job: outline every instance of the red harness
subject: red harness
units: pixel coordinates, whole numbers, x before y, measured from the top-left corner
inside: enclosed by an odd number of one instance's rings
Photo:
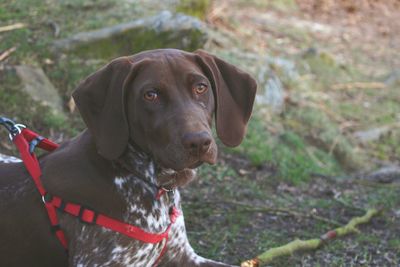
[[[26,128],[21,129],[17,128],[18,132],[11,135],[13,140],[19,151],[23,162],[31,176],[42,198],[45,207],[47,211],[51,226],[62,245],[67,251],[67,241],[64,233],[60,227],[57,215],[57,210],[79,218],[81,222],[93,225],[98,225],[122,234],[134,239],[139,240],[145,243],[150,243],[155,244],[165,240],[163,248],[159,256],[154,264],[155,267],[167,250],[168,235],[172,225],[176,220],[180,213],[176,207],[170,208],[170,223],[167,228],[163,233],[157,234],[147,232],[138,227],[120,221],[99,213],[82,205],[64,201],[59,197],[50,195],[45,189],[40,179],[42,173],[36,156],[33,152],[34,148],[37,146],[47,151],[52,151],[59,147],[57,144],[47,139],[40,136],[36,133]],[[158,199],[166,190],[160,189],[156,198]]]

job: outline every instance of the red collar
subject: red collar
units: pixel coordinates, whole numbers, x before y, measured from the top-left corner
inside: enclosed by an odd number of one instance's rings
[[[80,221],[87,224],[98,225],[127,236],[133,239],[139,240],[145,243],[158,243],[165,239],[164,246],[154,265],[156,266],[166,251],[169,232],[172,225],[180,214],[179,210],[174,206],[170,208],[169,217],[170,215],[170,223],[165,231],[161,233],[149,233],[136,226],[128,224],[99,213],[82,205],[70,202],[65,202],[59,197],[50,195],[45,189],[40,179],[41,171],[37,158],[33,151],[36,146],[48,151],[52,151],[58,148],[58,144],[40,136],[36,133],[25,128],[13,126],[18,130],[11,133],[12,139],[19,151],[23,162],[33,179],[36,186],[41,196],[49,217],[50,223],[57,237],[66,250],[68,249],[67,241],[63,231],[60,226],[57,214],[57,210],[79,218]],[[162,187],[158,192],[156,197],[157,201],[164,193],[170,191]]]

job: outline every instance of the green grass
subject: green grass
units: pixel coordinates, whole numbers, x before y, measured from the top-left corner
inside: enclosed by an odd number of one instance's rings
[[[400,130],[398,129],[390,132],[382,138],[374,142],[369,143],[367,146],[369,149],[368,154],[369,152],[372,156],[377,158],[381,160],[392,161],[400,161]]]
[[[390,239],[388,242],[390,247],[391,247],[395,250],[399,252],[397,253],[400,253],[400,239],[398,238],[392,238],[394,239]]]
[[[0,86],[0,103],[5,107],[1,111],[1,115],[14,119],[16,122],[25,124],[31,127],[34,127],[36,131],[42,132],[42,134],[48,133],[50,129],[58,132],[61,131],[71,135],[72,127],[71,121],[62,116],[55,113],[51,112],[49,108],[38,103],[30,98],[30,96],[21,91],[19,82],[15,74],[11,70],[2,75],[1,82],[5,85]]]
[[[229,151],[240,153],[248,157],[254,166],[260,166],[264,164],[276,166],[277,170],[277,176],[284,180],[296,183],[307,181],[311,173],[317,173],[334,174],[339,172],[340,168],[333,156],[322,150],[307,143],[305,139],[294,131],[287,129],[283,132],[277,135],[273,135],[267,131],[265,126],[267,122],[263,121],[260,117],[255,115],[249,123],[246,137],[243,142],[239,147]]]
[[[239,147],[233,150],[245,154],[249,159],[255,166],[259,166],[268,162],[272,162],[273,158],[273,149],[274,143],[271,135],[267,131],[260,118],[254,115],[248,126],[247,133],[243,142]]]
[[[313,84],[314,84],[312,89],[316,89],[324,91],[329,90],[332,85],[338,83],[343,83],[355,81],[369,81],[368,77],[364,75],[356,68],[350,65],[346,65],[338,62],[334,55],[324,51],[320,52],[317,51],[316,53],[305,54],[300,60],[304,61],[303,62],[302,66],[307,66],[307,69],[302,71],[315,75],[313,80]]]
[[[366,200],[369,206],[378,207],[383,207],[386,209],[393,209],[400,206],[400,190],[398,187],[394,186],[393,187],[373,188],[370,189],[367,195]]]

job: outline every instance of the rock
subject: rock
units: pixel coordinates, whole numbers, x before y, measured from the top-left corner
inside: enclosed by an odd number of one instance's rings
[[[271,107],[272,111],[280,113],[283,109],[285,98],[285,91],[282,83],[278,76],[271,74],[264,86],[264,89],[262,93],[257,95],[256,100],[257,103],[261,104],[265,104]]]
[[[239,57],[241,60],[246,62],[246,65],[242,66],[248,68],[251,66],[247,66],[251,63],[254,65],[259,65],[262,67],[256,70],[256,75],[259,82],[264,82],[262,81],[266,79],[263,77],[266,73],[268,75],[271,69],[277,70],[284,80],[290,80],[296,83],[300,76],[300,75],[297,69],[295,62],[285,58],[279,57],[269,56],[271,55],[265,56],[254,53],[246,53],[236,50],[235,51],[235,56]]]
[[[389,74],[387,79],[385,80],[385,84],[388,86],[400,85],[400,69],[396,69]]]
[[[125,55],[133,54],[140,51],[168,47],[192,51],[203,46],[207,40],[206,26],[202,22],[195,18],[181,14],[173,14],[168,11],[163,11],[157,15],[152,17],[134,20],[129,22],[88,32],[82,32],[65,39],[54,41],[54,47],[55,51],[65,51],[72,52],[79,55],[97,58],[108,58]]]
[[[393,127],[394,126],[390,126],[386,125],[388,126],[384,126],[367,130],[365,131],[358,131],[353,134],[355,138],[356,138],[362,143],[366,143],[380,139],[381,137],[382,136],[388,133]]]
[[[370,181],[374,182],[383,183],[387,183],[400,182],[400,167],[398,166],[387,166],[380,169],[364,176],[364,178]]]
[[[265,57],[265,62],[268,64],[263,64],[258,73],[257,78],[261,85],[263,85],[263,90],[258,94],[257,99],[257,103],[264,104],[270,106],[272,111],[276,113],[282,112],[284,108],[285,100],[288,94],[286,90],[282,81],[293,83],[297,82],[300,76],[297,70],[294,62],[283,58],[277,57],[272,57],[268,56],[270,57]]]
[[[232,49],[228,54],[219,55],[232,63],[245,69],[254,75],[259,86],[259,89],[256,96],[256,103],[260,104],[269,111],[276,113],[280,113],[283,111],[285,103],[289,93],[285,85],[288,84],[294,84],[298,87],[302,82],[295,62],[285,58],[266,55],[261,55],[254,53],[244,52],[237,49]]]
[[[58,94],[58,92],[45,74],[41,68],[24,65],[19,66],[15,66],[16,73],[22,84],[22,89],[36,101],[42,104],[51,108],[55,114],[64,116],[62,100]]]

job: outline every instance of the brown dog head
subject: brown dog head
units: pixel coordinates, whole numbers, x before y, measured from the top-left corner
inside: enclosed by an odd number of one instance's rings
[[[80,84],[73,94],[74,99],[81,114],[95,140],[99,154],[110,160],[117,159],[126,149],[128,142],[133,142],[143,150],[148,153],[163,167],[178,170],[196,167],[204,162],[215,163],[217,152],[216,144],[211,133],[212,118],[215,110],[217,135],[225,145],[236,146],[241,143],[245,133],[247,123],[250,117],[256,91],[256,83],[251,76],[226,62],[201,50],[191,53],[170,49],[161,49],[143,52],[129,57],[118,58],[90,76]]]

